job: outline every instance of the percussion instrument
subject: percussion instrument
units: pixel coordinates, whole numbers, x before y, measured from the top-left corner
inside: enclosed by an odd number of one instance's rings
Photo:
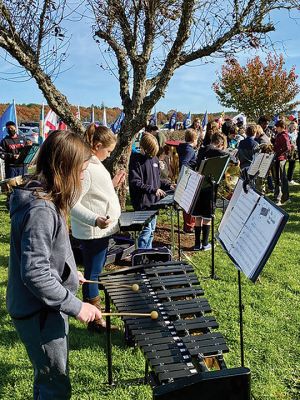
[[[122,212],[120,217],[119,220],[120,231],[141,231],[144,225],[148,223],[157,213],[157,211],[155,210],[147,210],[143,211],[127,212]]]
[[[212,331],[219,326],[216,319],[210,315],[211,309],[207,300],[202,297],[204,292],[192,267],[184,262],[174,261],[169,263],[152,264],[128,268],[100,275],[101,284],[106,294],[106,299],[110,299],[119,313],[138,313],[149,314],[155,311],[159,314],[157,319],[124,316],[126,340],[135,344],[141,349],[146,359],[146,371],[147,379],[153,390],[153,399],[169,400],[193,399],[250,400],[250,370],[246,368],[227,368],[223,356],[229,350],[221,333]],[[131,284],[138,284],[140,290],[134,294],[130,288]],[[112,285],[127,285],[130,287],[118,288]],[[106,303],[106,311],[110,310]],[[151,369],[150,374],[147,367]]]

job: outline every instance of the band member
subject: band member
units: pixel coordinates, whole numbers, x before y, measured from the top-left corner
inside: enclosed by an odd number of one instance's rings
[[[150,133],[143,135],[140,144],[141,153],[133,153],[131,156],[129,166],[129,186],[131,202],[135,211],[151,209],[151,206],[165,196],[165,191],[174,187],[167,182],[160,180],[159,163],[157,156],[159,149],[157,141]],[[138,248],[152,248],[152,244],[156,225],[156,216],[154,216],[148,224],[144,227],[139,236],[138,241]]]
[[[195,217],[195,244],[193,248],[194,251],[207,251],[211,249],[211,245],[209,242],[209,236],[211,223],[212,207],[211,188],[209,187],[201,190],[197,203],[193,212],[193,216]],[[226,138],[223,134],[219,133],[213,133],[211,140],[211,144],[199,150],[197,158],[197,165],[196,169],[198,169],[200,165],[202,160],[209,158],[218,157],[226,155],[224,151],[226,147]],[[201,233],[202,235],[202,241],[201,238]]]
[[[8,121],[6,124],[7,136],[1,141],[0,145],[2,154],[5,161],[5,173],[6,179],[15,177],[21,175],[28,173],[26,167],[22,164],[18,164],[18,159],[20,154],[20,150],[26,145],[26,140],[24,137],[17,134],[16,125],[13,121]]]
[[[84,138],[90,147],[93,155],[85,172],[82,193],[78,201],[71,211],[71,217],[72,235],[80,241],[84,267],[84,277],[88,280],[92,280],[97,281],[105,263],[109,242],[110,236],[119,230],[118,222],[121,212],[118,196],[115,191],[115,187],[119,186],[125,180],[126,176],[125,171],[119,171],[112,180],[109,173],[102,163],[108,157],[114,149],[116,144],[116,137],[108,127],[91,124],[85,132]],[[85,283],[82,288],[84,301],[94,305],[100,309],[100,298],[98,285]],[[88,325],[88,329],[95,332],[100,333],[106,329],[106,321],[102,318],[91,321]]]
[[[72,316],[83,322],[89,322],[101,317],[101,311],[89,303],[84,303],[75,296],[80,281],[84,281],[83,275],[78,274],[70,243],[66,220],[67,213],[80,194],[83,171],[87,166],[90,155],[90,150],[79,136],[69,131],[58,131],[48,137],[41,147],[37,160],[35,174],[23,186],[15,188],[10,199],[11,233],[9,267],[7,293],[7,308],[17,332],[25,346],[34,370],[34,400],[43,399],[54,399],[67,400],[71,398],[71,388],[68,369],[68,316]]]

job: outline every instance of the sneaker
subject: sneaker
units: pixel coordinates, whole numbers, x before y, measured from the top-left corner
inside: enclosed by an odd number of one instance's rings
[[[207,251],[211,249],[212,245],[211,247],[211,243],[206,244],[208,245],[202,245],[201,251],[202,250],[203,251]]]
[[[299,185],[299,183],[293,180],[288,182],[290,183],[288,184],[293,185]]]
[[[283,204],[282,205],[281,201],[277,201],[275,204],[278,206],[282,206]]]
[[[198,246],[195,245],[192,249],[192,251],[200,251],[202,249],[201,245],[196,245]]]

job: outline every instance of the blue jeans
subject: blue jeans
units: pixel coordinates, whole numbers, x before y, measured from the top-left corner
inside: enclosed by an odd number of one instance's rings
[[[80,240],[82,254],[83,258],[84,272],[84,277],[89,280],[99,280],[99,275],[101,272],[105,263],[107,252],[108,251],[109,237],[104,238],[87,240]],[[98,296],[99,292],[98,285],[94,284],[83,284],[82,289],[83,297],[86,301],[86,299],[92,299]]]
[[[5,174],[6,179],[13,178],[17,176],[22,176],[26,174],[27,174],[27,167],[25,166],[18,167],[10,166],[5,166]]]
[[[154,233],[156,226],[157,217],[155,215],[145,226],[141,232],[138,238],[138,247],[139,249],[143,249],[152,248],[152,244],[154,236]]]
[[[27,351],[27,353],[34,369],[34,390],[33,400],[69,400],[71,397],[71,386],[69,377],[68,358],[68,329],[68,316],[57,311],[42,310],[31,317],[21,320],[13,319],[14,325]]]

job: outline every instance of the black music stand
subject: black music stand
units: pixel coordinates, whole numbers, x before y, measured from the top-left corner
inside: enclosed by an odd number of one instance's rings
[[[210,277],[213,279],[219,279],[215,273],[215,231],[214,227],[215,221],[216,199],[216,192],[219,184],[224,175],[225,171],[230,160],[230,156],[226,154],[223,156],[210,158],[202,160],[198,172],[205,177],[202,187],[204,189],[210,187],[211,216],[211,273]]]
[[[244,307],[242,299],[241,271],[254,283],[258,280],[259,275],[270,256],[285,226],[288,219],[288,214],[277,206],[270,200],[262,195],[250,186],[249,182],[244,181],[240,179],[219,227],[219,234],[217,237],[223,248],[238,270],[238,286],[239,308],[241,362],[242,367],[244,367],[243,317]],[[230,226],[231,222],[236,219],[234,214],[240,217],[240,227],[234,231]],[[245,210],[245,205],[247,205],[248,214],[242,215],[240,210]]]

